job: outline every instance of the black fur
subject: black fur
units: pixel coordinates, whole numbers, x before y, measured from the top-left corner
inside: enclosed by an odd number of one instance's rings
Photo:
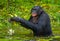
[[[38,18],[36,23],[32,23],[32,21],[31,21],[33,17],[31,16],[28,22],[27,20],[21,18],[15,17],[11,18],[12,21],[20,22],[23,27],[24,25],[24,27],[32,30],[34,34],[34,36],[48,36],[52,34],[50,23],[50,19],[48,15],[49,14],[47,14],[43,11],[41,7],[37,6],[36,6],[32,8],[31,13],[34,11],[36,11],[38,15]]]

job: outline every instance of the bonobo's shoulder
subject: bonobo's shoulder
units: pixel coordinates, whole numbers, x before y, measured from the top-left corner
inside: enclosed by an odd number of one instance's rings
[[[49,16],[47,13],[43,13],[42,16],[46,17],[50,17]]]
[[[49,15],[46,13],[45,13],[41,14],[42,15],[38,18],[50,19]]]

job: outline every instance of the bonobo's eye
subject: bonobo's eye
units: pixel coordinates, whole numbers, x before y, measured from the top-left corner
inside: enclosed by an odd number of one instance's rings
[[[33,13],[33,11],[38,12],[39,9],[37,8],[33,8],[32,11]]]
[[[36,10],[38,9],[34,9],[32,10]]]

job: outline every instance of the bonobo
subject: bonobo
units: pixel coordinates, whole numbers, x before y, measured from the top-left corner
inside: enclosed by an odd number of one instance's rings
[[[50,23],[50,19],[48,15],[49,14],[47,14],[43,11],[42,7],[38,6],[34,6],[31,10],[31,16],[29,20],[26,20],[22,18],[17,17],[13,17],[9,20],[12,21],[20,22],[22,26],[23,26],[28,29],[31,29],[33,32],[34,36],[48,36],[52,35],[52,32]]]

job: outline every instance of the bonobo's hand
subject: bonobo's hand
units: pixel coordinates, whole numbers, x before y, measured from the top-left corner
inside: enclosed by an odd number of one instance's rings
[[[13,17],[9,20],[10,22],[14,21],[19,22],[21,18],[17,17]]]

